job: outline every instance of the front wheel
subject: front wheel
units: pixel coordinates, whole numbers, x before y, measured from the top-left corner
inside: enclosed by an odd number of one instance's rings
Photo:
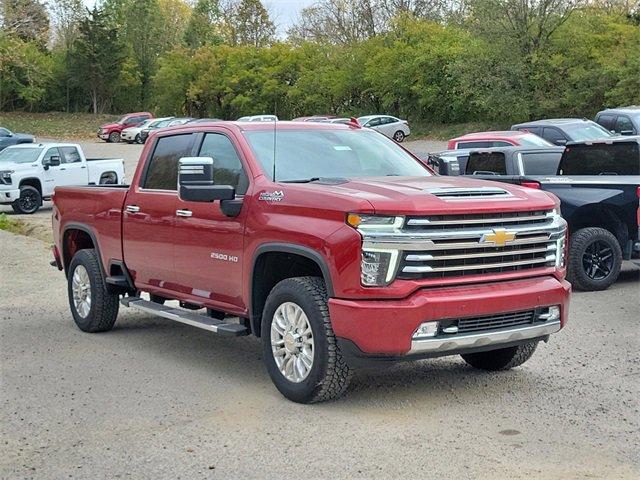
[[[336,343],[336,339],[332,329],[328,309],[326,288],[322,279],[315,277],[297,277],[284,280],[278,283],[269,294],[263,312],[261,330],[264,360],[269,374],[277,389],[288,399],[298,403],[312,403],[333,399],[342,395],[348,387],[352,371],[345,361]]]
[[[492,371],[507,370],[521,365],[531,358],[537,347],[539,341],[535,341],[516,346],[484,352],[465,354],[461,355],[465,362],[471,366],[478,369]]]
[[[84,249],[77,252],[72,259],[67,273],[68,283],[68,292],[70,308],[76,325],[84,332],[102,332],[111,330],[117,318],[119,306],[119,295],[110,293],[107,289],[100,265],[100,260],[95,250],[91,249]]]
[[[142,144],[143,143],[141,138],[140,134],[137,134],[135,138],[135,143],[140,144]]]
[[[393,139],[397,142],[400,143],[404,140],[405,136],[404,132],[402,131],[398,131],[393,135]]]
[[[619,275],[622,264],[622,253],[620,245],[616,237],[610,231],[597,227],[588,227],[577,231],[570,237],[570,244],[568,270],[568,279],[576,289],[587,291],[594,291],[607,289],[610,285],[614,283]]]
[[[109,134],[108,141],[112,143],[119,143],[120,141],[120,133],[118,132],[111,132],[113,133]]]
[[[16,213],[23,214],[33,214],[42,206],[42,197],[38,189],[32,186],[26,185],[20,187],[20,197],[12,203],[12,208]]]

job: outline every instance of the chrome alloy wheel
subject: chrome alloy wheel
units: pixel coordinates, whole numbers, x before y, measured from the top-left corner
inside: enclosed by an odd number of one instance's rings
[[[88,273],[86,269],[83,265],[78,265],[74,271],[72,279],[72,284],[73,300],[76,311],[80,317],[85,318],[88,316],[91,306],[91,286]]]
[[[283,376],[288,380],[295,383],[300,383],[308,376],[313,366],[314,356],[314,341],[311,326],[306,315],[300,306],[292,302],[284,302],[275,310],[271,325],[271,339],[272,353],[277,366]]]

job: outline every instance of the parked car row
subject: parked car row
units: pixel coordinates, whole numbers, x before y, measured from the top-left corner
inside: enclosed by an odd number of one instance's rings
[[[19,133],[15,133],[6,128],[0,126],[0,152],[7,147],[13,145],[28,143],[33,143],[35,140],[34,136],[27,134]]]

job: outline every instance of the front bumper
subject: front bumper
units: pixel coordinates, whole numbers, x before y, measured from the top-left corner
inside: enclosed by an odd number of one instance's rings
[[[9,189],[0,189],[0,204],[8,204],[12,203],[20,197],[20,190],[15,188]]]
[[[509,281],[472,285],[423,289],[404,299],[398,300],[355,300],[329,299],[329,307],[333,330],[340,341],[352,344],[361,356],[389,356],[393,357],[418,355],[435,356],[458,353],[470,350],[500,348],[529,339],[543,338],[560,330],[567,321],[570,287],[569,283],[551,276],[545,276]],[[451,335],[411,341],[421,323],[448,319],[465,318],[535,309],[560,305],[560,320],[542,324],[528,325],[469,334]]]

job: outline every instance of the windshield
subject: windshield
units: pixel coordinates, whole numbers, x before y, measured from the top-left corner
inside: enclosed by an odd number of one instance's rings
[[[124,124],[125,122],[128,118],[127,116],[124,116],[120,118],[114,123],[120,124]]]
[[[30,163],[36,161],[38,157],[42,151],[42,148],[7,148],[0,153],[0,163]]]
[[[278,181],[299,181],[317,178],[344,178],[394,176],[430,176],[429,171],[415,159],[392,141],[375,132],[360,130],[288,130],[277,132],[276,147],[276,177]],[[273,179],[274,131],[245,131],[244,135],[267,175]]]
[[[562,127],[569,135],[573,141],[583,141],[594,140],[611,137],[614,135],[605,128],[594,122],[590,122],[586,123],[570,124]]]
[[[522,146],[536,146],[534,147],[543,146],[553,146],[553,144],[541,137],[532,133],[520,137],[519,141]]]

